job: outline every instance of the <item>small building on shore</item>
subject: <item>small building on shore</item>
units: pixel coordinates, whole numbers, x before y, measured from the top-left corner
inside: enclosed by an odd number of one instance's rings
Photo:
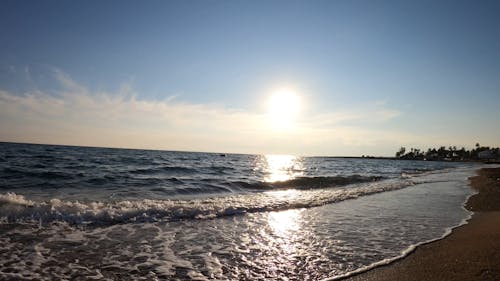
[[[499,158],[499,156],[495,150],[486,150],[478,153],[478,158],[484,160],[495,159]]]

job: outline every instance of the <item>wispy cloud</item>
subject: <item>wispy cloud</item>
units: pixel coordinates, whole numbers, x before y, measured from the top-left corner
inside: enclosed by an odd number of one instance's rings
[[[382,151],[381,147],[393,150],[393,138],[405,139],[414,137],[400,132],[375,129],[376,125],[386,122],[398,116],[401,112],[385,108],[383,104],[368,105],[358,109],[338,111],[331,113],[319,113],[311,112],[301,117],[294,131],[277,131],[270,127],[266,114],[257,110],[230,108],[213,104],[197,104],[179,101],[174,95],[161,101],[140,99],[137,94],[130,85],[124,84],[115,92],[92,92],[84,86],[71,79],[68,75],[60,71],[55,71],[55,77],[62,87],[62,91],[55,93],[47,93],[40,90],[31,91],[22,95],[16,95],[7,91],[0,91],[0,131],[2,140],[65,144],[183,150],[246,152],[253,153],[341,154],[360,154],[364,151]]]

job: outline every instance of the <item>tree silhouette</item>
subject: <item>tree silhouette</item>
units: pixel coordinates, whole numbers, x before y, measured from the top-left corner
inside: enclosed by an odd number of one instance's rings
[[[435,148],[428,148],[426,152],[418,148],[410,148],[410,151],[406,153],[406,147],[401,147],[396,153],[396,158],[408,160],[435,160],[458,161],[473,161],[482,160],[478,158],[479,152],[486,151],[490,151],[500,162],[500,148],[491,148],[488,146],[481,146],[478,142],[475,145],[476,148],[469,151],[462,147],[458,150],[456,146],[450,146],[449,145],[447,149],[446,146],[442,146],[437,149]]]

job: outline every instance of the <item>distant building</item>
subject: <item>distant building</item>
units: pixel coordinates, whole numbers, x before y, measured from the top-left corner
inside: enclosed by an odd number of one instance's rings
[[[486,150],[478,153],[478,158],[481,159],[493,159],[498,157],[494,150]]]

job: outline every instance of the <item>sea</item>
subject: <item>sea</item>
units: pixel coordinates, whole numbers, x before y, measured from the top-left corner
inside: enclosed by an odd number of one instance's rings
[[[421,244],[442,238],[450,233],[451,229],[465,223],[471,214],[462,205],[473,192],[467,181],[481,165],[467,163],[381,159],[206,153],[5,143],[0,143],[0,280],[336,280],[402,258]]]

